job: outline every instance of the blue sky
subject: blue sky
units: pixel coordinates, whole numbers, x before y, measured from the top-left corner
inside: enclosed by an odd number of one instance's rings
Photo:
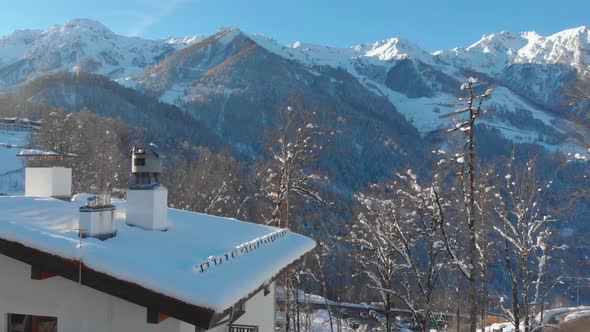
[[[590,26],[590,0],[582,0],[423,0],[264,0],[80,0],[76,1],[56,0],[4,0],[1,6],[0,17],[0,35],[5,35],[16,29],[29,28],[45,29],[56,24],[61,24],[72,18],[90,18],[100,21],[117,33],[152,38],[201,34],[210,34],[225,26],[236,26],[247,32],[269,35],[284,44],[300,41],[338,46],[347,46],[370,42],[391,37],[408,38],[429,51],[469,45],[483,35],[505,30],[517,32],[534,30],[542,34],[550,34],[564,29],[583,25]]]

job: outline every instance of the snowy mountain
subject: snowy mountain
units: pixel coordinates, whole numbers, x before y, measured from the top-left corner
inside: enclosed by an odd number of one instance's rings
[[[570,124],[561,117],[567,111],[566,88],[581,80],[587,80],[590,56],[589,35],[586,26],[563,31],[547,37],[531,32],[517,34],[506,32],[486,36],[469,47],[429,53],[411,42],[395,38],[371,44],[345,48],[334,48],[297,43],[290,46],[279,46],[270,39],[253,35],[254,40],[277,54],[305,64],[311,68],[315,66],[330,66],[345,69],[376,94],[386,96],[394,106],[425,135],[447,125],[449,120],[441,116],[457,108],[457,85],[468,76],[479,76],[497,89],[489,105],[491,111],[487,124],[499,130],[508,139],[522,143],[537,143],[551,150],[572,148],[564,136],[564,128]]]
[[[506,138],[522,143],[538,143],[551,150],[570,147],[559,127],[566,126],[554,113],[555,99],[549,98],[571,82],[577,75],[570,75],[578,69],[571,66],[539,69],[540,64],[531,62],[532,68],[513,66],[512,54],[516,48],[523,48],[527,45],[522,37],[503,32],[497,37],[487,37],[465,50],[456,49],[452,52],[439,52],[429,53],[409,41],[394,38],[374,43],[346,48],[340,48],[300,43],[283,46],[268,37],[243,33],[236,29],[231,29],[231,34],[223,31],[194,46],[202,51],[198,63],[183,61],[179,67],[172,62],[187,55],[188,49],[181,51],[149,69],[140,81],[140,86],[164,100],[186,106],[194,101],[196,96],[200,99],[207,99],[211,96],[227,93],[230,82],[207,86],[200,82],[209,72],[242,49],[240,45],[254,44],[273,54],[301,65],[310,73],[317,76],[325,75],[325,67],[345,71],[376,96],[385,98],[418,129],[423,136],[449,125],[449,119],[443,116],[457,108],[457,88],[468,74],[492,77],[497,71],[499,76],[489,80],[498,88],[489,106],[497,112],[492,112],[487,124],[499,130]],[[215,43],[215,39],[222,38],[226,34],[230,34],[229,43]],[[530,32],[521,36],[533,36]],[[216,51],[224,48],[226,53]],[[474,67],[482,70],[473,71]]]
[[[141,38],[120,36],[114,33],[101,23],[86,19],[74,19],[60,26],[56,26],[43,32],[29,30],[16,32],[0,40],[1,77],[0,86],[9,87],[44,74],[62,70],[79,71],[99,73],[117,81],[124,82],[134,78],[142,73],[146,67],[162,59],[178,50],[198,41],[202,38],[198,36],[160,40],[146,40]]]
[[[590,68],[590,36],[586,27],[565,30],[546,37],[540,35],[535,32],[526,32],[519,34],[504,31],[497,34],[485,35],[477,42],[466,48],[457,48],[447,51],[440,51],[433,53],[436,57],[457,67],[469,69],[491,75],[498,75],[509,66],[516,64],[538,64],[542,65],[553,64],[559,64],[572,67],[581,72],[587,72]]]
[[[39,30],[17,30],[11,34],[0,39],[0,65],[3,66],[9,65],[24,58],[24,57],[30,48],[33,42],[38,39],[42,32]]]
[[[411,41],[395,38],[349,47],[334,47],[297,42],[291,45],[281,45],[269,37],[245,33],[235,28],[224,29],[209,37],[200,35],[154,40],[117,35],[99,22],[85,19],[76,19],[44,31],[22,30],[0,39],[0,87],[8,91],[15,91],[26,82],[42,75],[59,71],[88,72],[99,74],[181,108],[205,122],[220,135],[226,135],[230,143],[248,150],[256,143],[255,134],[248,134],[244,137],[230,137],[234,132],[230,124],[246,112],[239,107],[250,103],[262,113],[270,114],[277,103],[295,94],[309,94],[319,105],[322,98],[332,99],[329,107],[339,107],[342,97],[334,98],[346,85],[379,102],[369,102],[369,110],[384,101],[401,114],[424,137],[450,125],[450,118],[443,116],[459,107],[457,100],[459,84],[469,76],[479,76],[497,90],[488,106],[490,112],[485,121],[488,126],[497,130],[506,138],[519,143],[536,143],[550,150],[575,148],[564,133],[569,124],[566,89],[576,82],[587,80],[590,63],[590,34],[586,27],[565,30],[546,37],[533,32],[516,33],[504,32],[483,36],[480,40],[465,48],[428,52]],[[266,96],[254,104],[253,95]],[[348,103],[350,107],[360,109],[359,104]],[[321,88],[313,87],[321,81]],[[273,72],[266,72],[275,65]]]

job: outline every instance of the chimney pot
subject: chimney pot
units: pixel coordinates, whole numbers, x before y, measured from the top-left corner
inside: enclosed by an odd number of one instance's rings
[[[79,226],[81,237],[92,237],[104,240],[115,236],[117,232],[115,213],[115,206],[110,204],[110,197],[103,195],[103,197],[92,196],[87,199],[86,205],[79,208]]]

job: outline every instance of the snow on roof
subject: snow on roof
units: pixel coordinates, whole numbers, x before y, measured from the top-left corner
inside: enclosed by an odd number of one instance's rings
[[[78,157],[78,155],[77,154],[67,153],[56,151],[46,151],[38,149],[22,149],[17,156],[22,157],[48,157],[73,158]]]
[[[281,236],[276,235],[282,231],[277,228],[230,219],[174,209],[169,209],[169,230],[164,232],[145,230],[125,224],[125,201],[115,201],[118,233],[115,237],[104,241],[87,237],[80,249],[78,235],[75,230],[78,226],[78,208],[84,204],[87,196],[79,195],[71,202],[48,198],[14,196],[0,197],[0,238],[72,260],[80,260],[88,267],[122,280],[139,284],[146,288],[194,305],[220,312],[230,307],[271,279],[282,269],[315,247],[315,242],[309,238],[285,230]],[[219,257],[247,243],[256,242],[272,234],[275,239],[250,251],[201,271],[198,266],[212,257]]]

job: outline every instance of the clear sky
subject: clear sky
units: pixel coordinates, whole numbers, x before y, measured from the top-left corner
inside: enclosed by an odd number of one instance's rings
[[[429,51],[468,45],[478,40],[483,35],[505,30],[515,32],[535,30],[541,34],[550,34],[564,29],[585,25],[590,27],[590,0],[361,0],[93,0],[2,0],[0,6],[0,35],[5,35],[16,29],[29,28],[45,29],[73,18],[88,18],[100,21],[117,33],[152,38],[214,33],[220,27],[235,26],[248,33],[260,33],[273,37],[283,44],[299,41],[337,46],[349,46],[392,37],[408,38]]]

